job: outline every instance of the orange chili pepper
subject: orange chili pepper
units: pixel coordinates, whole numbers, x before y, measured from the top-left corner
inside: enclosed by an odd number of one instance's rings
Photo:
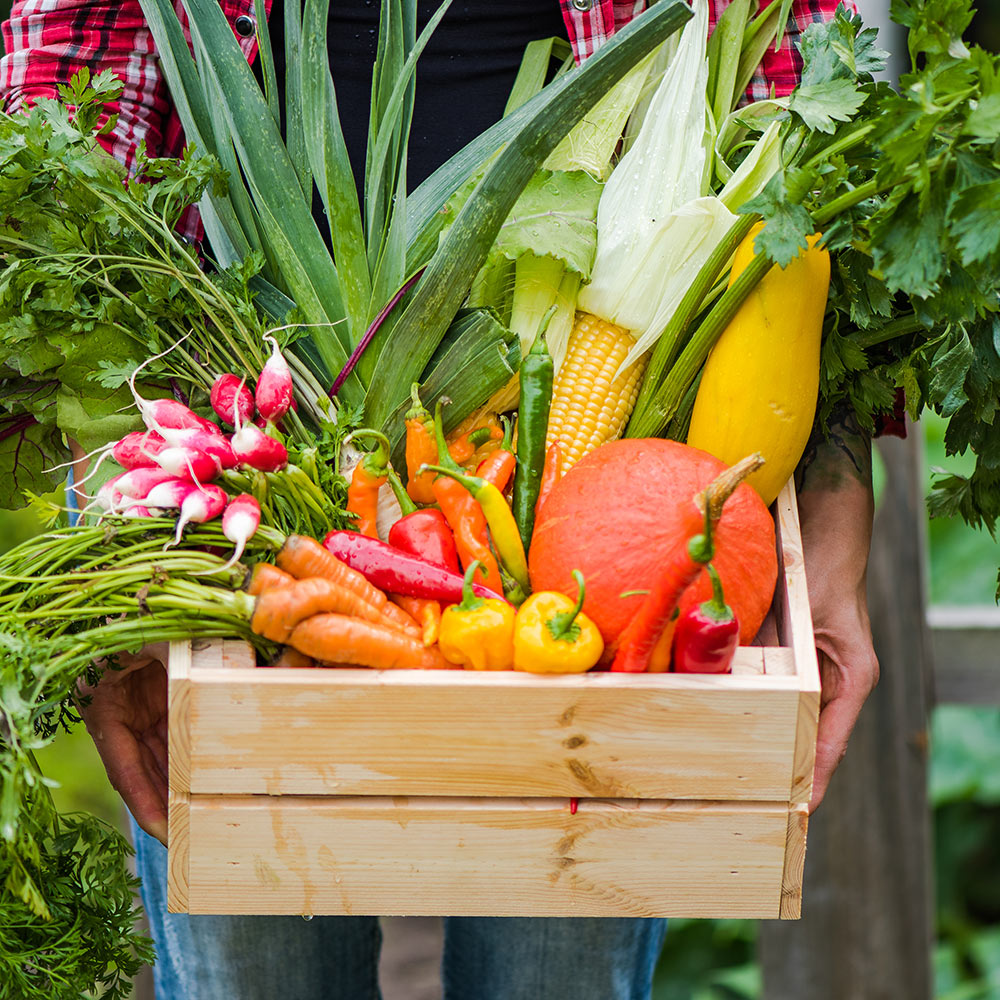
[[[376,519],[379,489],[387,481],[390,445],[386,436],[377,431],[365,429],[356,432],[355,436],[376,438],[377,444],[376,450],[362,458],[355,467],[347,495],[347,511],[357,516],[356,527],[359,532],[370,537],[377,537]]]
[[[427,505],[435,503],[435,496],[432,487],[435,474],[427,472],[418,475],[417,471],[423,464],[436,464],[438,460],[438,450],[435,438],[433,420],[419,398],[417,382],[412,384],[411,389],[412,408],[405,414],[406,437],[405,442],[405,455],[407,470],[407,493],[414,502]]]
[[[465,570],[477,559],[480,563],[481,575],[476,580],[499,594],[503,594],[503,584],[498,564],[490,548],[486,518],[479,503],[460,483],[446,476],[439,476],[433,480],[433,495],[453,531],[460,563]],[[447,400],[443,397],[437,404],[434,418],[435,432],[443,438],[441,422],[441,408]],[[461,472],[461,467],[447,454],[441,460],[443,464]]]

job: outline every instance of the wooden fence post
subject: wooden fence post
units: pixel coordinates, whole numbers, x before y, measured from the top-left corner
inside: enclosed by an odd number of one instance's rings
[[[925,538],[921,472],[921,436],[912,429],[908,440],[889,439],[881,445],[888,480],[878,513],[869,577],[869,603],[881,673],[880,684],[865,706],[845,758],[820,809],[810,822],[801,922],[761,922],[760,946],[765,1000],[929,1000],[932,995],[933,886],[930,853],[930,814],[927,799],[927,717],[931,660],[925,616]]]

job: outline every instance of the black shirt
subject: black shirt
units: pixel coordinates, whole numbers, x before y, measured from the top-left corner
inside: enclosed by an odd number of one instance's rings
[[[454,0],[417,63],[415,102],[407,161],[407,187],[414,188],[448,158],[501,118],[528,41],[555,36],[566,37],[558,0]],[[376,52],[380,7],[378,0],[332,0],[328,24],[328,46],[341,123],[359,190],[363,178],[372,72]],[[280,0],[275,0],[268,23],[283,105],[283,15]],[[417,35],[438,7],[436,2],[417,0]]]

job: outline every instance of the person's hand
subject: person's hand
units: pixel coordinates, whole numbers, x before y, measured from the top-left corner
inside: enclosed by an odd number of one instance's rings
[[[853,592],[851,586],[841,586],[828,570],[829,562],[824,556],[826,545],[812,546],[812,553],[806,557],[807,573],[821,683],[821,705],[810,813],[820,804],[835,770],[846,753],[849,738],[865,701],[878,682],[879,666],[872,644],[865,594]],[[809,572],[810,561],[814,572]]]
[[[821,706],[810,812],[819,807],[834,772],[846,753],[849,738],[864,703],[878,681],[879,667],[873,647],[867,605],[867,567],[873,515],[869,442],[842,426],[832,438],[813,447],[802,469],[798,496],[807,582],[821,679]]]
[[[164,666],[167,648],[164,643],[146,647],[136,655],[119,657],[122,669],[106,668],[98,684],[93,688],[80,683],[80,695],[89,696],[89,703],[80,706],[81,713],[114,788],[118,791],[140,828],[165,843],[167,838],[168,773],[167,768],[167,675]]]

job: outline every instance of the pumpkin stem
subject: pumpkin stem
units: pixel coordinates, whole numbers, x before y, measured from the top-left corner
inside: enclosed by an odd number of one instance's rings
[[[727,468],[700,493],[695,498],[696,504],[712,522],[718,521],[721,516],[724,503],[742,482],[766,462],[761,452],[756,452]]]

